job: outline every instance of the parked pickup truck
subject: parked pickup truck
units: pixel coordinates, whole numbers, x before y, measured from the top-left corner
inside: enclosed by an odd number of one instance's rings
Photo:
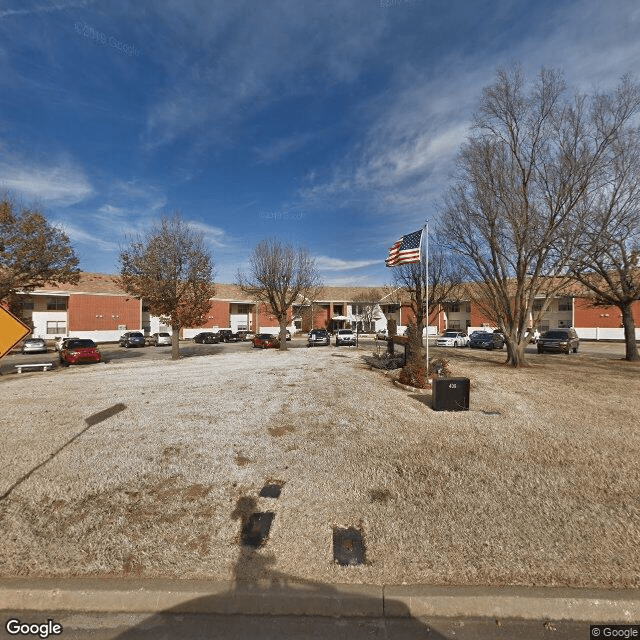
[[[241,338],[237,332],[233,332],[229,327],[228,329],[221,329],[217,332],[219,337],[219,341],[227,343],[230,342],[236,342],[241,340]]]

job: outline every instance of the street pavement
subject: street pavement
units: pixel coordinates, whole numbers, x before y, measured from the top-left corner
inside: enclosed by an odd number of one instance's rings
[[[320,616],[282,616],[187,614],[158,614],[150,616],[138,614],[72,613],[65,612],[57,613],[16,612],[0,611],[3,638],[18,637],[7,633],[5,623],[13,617],[28,623],[46,623],[48,619],[63,626],[61,635],[48,637],[66,640],[279,640],[455,640],[586,640],[590,638],[589,623],[564,621],[462,618],[339,618]]]

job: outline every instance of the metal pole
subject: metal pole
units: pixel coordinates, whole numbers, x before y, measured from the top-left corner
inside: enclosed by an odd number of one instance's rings
[[[430,316],[429,311],[429,275],[428,271],[429,251],[428,220],[425,226],[427,234],[426,241],[426,262],[425,266],[426,272],[426,300],[427,310],[426,308],[427,322],[426,351],[427,367],[428,372],[429,360],[429,320]]]

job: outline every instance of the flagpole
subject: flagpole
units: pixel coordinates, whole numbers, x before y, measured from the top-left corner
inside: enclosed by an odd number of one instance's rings
[[[425,266],[426,274],[425,272],[426,286],[426,314],[427,318],[426,329],[426,348],[427,370],[428,374],[429,362],[429,278],[428,270],[429,258],[429,246],[428,225],[428,221],[429,220],[425,221],[426,237],[426,257]]]

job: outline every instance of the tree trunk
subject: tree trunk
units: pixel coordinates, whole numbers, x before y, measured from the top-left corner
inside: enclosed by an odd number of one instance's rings
[[[638,351],[635,334],[635,323],[632,306],[633,303],[629,302],[620,306],[622,313],[625,338],[625,360],[630,361],[636,361],[640,360],[640,356]]]
[[[279,339],[280,343],[279,348],[282,352],[287,350],[286,334],[286,318],[280,321],[279,326],[280,331],[279,332]]]
[[[518,343],[514,340],[512,341],[508,335],[506,344],[507,350],[507,357],[506,364],[516,368],[520,367],[525,365],[525,357],[524,353],[527,343],[526,341]]]
[[[172,360],[177,360],[180,358],[179,347],[179,336],[181,327],[178,325],[172,325]]]

